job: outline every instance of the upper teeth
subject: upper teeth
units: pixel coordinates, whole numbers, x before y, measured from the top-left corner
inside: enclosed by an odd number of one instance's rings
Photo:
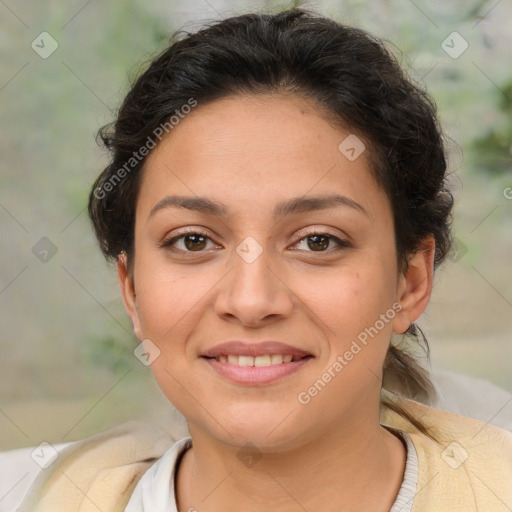
[[[242,355],[220,355],[215,359],[220,362],[228,363],[240,366],[268,366],[291,362],[293,358],[292,355],[269,354],[255,357]]]

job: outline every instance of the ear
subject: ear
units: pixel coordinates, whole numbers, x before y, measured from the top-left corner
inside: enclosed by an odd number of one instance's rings
[[[136,337],[141,341],[143,338],[138,313],[136,307],[136,295],[133,280],[128,271],[127,256],[124,252],[118,256],[117,265],[118,280],[125,309],[130,317],[133,325],[133,330]]]
[[[411,258],[407,269],[399,278],[397,298],[401,306],[400,310],[396,315],[393,321],[393,332],[398,333],[403,333],[409,328],[410,324],[414,322],[419,318],[426,308],[430,299],[432,289],[434,268],[435,240],[432,234],[425,238],[420,248]]]

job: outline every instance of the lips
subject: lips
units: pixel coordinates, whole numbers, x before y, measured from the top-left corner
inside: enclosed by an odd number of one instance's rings
[[[255,343],[240,341],[232,341],[215,346],[207,351],[201,356],[216,373],[238,384],[253,386],[272,384],[296,372],[310,360],[314,358],[312,354],[304,350],[277,341],[266,341]]]
[[[255,343],[240,341],[230,341],[216,346],[206,351],[202,357],[215,358],[222,356],[249,356],[255,358],[261,356],[270,356],[275,355],[288,356],[292,356],[292,359],[300,359],[311,354],[304,350],[276,341],[264,341]]]

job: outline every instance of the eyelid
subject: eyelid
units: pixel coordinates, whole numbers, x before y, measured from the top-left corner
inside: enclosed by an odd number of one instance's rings
[[[204,228],[194,227],[188,227],[184,228],[178,232],[171,235],[172,236],[166,235],[161,242],[157,243],[160,248],[173,248],[172,244],[184,237],[191,234],[195,234],[200,235],[212,241],[215,245],[219,245],[213,238]],[[177,251],[182,252],[186,252],[193,253],[196,251],[183,251],[178,249]],[[206,251],[197,251],[199,253]]]
[[[330,240],[337,242],[338,247],[330,249],[323,251],[306,251],[304,252],[323,254],[330,254],[339,250],[347,248],[353,246],[347,239],[334,234],[324,228],[313,228],[313,229],[304,233],[299,234],[296,240],[291,247],[293,247],[304,240],[312,236],[326,236]]]
[[[338,236],[327,230],[327,228],[314,228],[311,230],[307,230],[299,231],[291,247],[295,246],[299,243],[311,236],[325,236],[336,243],[339,247],[323,251],[304,251],[313,253],[317,252],[321,254],[336,252],[338,250],[349,247],[353,245],[345,238]],[[187,227],[171,236],[167,236],[157,245],[161,248],[169,248],[181,253],[192,253],[197,252],[198,254],[207,252],[206,250],[196,251],[186,251],[180,249],[176,249],[173,245],[178,240],[191,234],[196,234],[205,237],[218,247],[219,245],[205,229],[197,227]]]
[[[320,235],[325,235],[337,240],[343,243],[351,244],[349,236],[343,232],[340,232],[338,229],[335,233],[333,229],[326,227],[312,227],[304,228],[298,231],[296,235],[296,242],[300,241],[304,238],[311,236]]]

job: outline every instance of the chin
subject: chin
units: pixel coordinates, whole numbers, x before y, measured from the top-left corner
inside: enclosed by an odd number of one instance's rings
[[[291,447],[294,441],[299,438],[306,425],[304,419],[297,416],[297,408],[295,404],[286,406],[282,403],[270,404],[266,402],[260,405],[252,404],[237,404],[230,408],[222,408],[226,412],[222,415],[214,415],[216,422],[210,416],[201,418],[201,430],[209,432],[211,436],[228,445],[240,448],[250,443],[263,452],[268,450],[273,452]]]

